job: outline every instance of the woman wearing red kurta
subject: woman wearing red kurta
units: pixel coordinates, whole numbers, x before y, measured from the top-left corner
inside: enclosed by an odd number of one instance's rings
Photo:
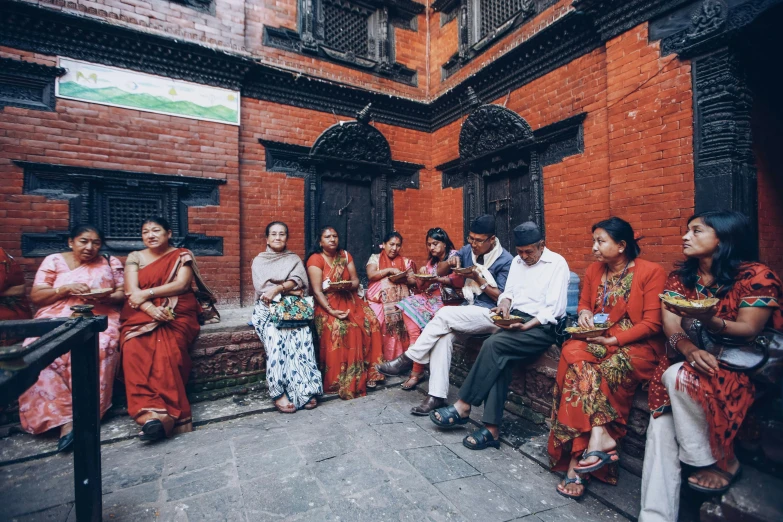
[[[698,469],[688,477],[688,486],[702,493],[718,496],[728,490],[742,469],[732,450],[734,439],[754,398],[755,389],[748,374],[723,368],[713,355],[694,344],[682,327],[682,317],[698,319],[706,330],[719,337],[739,339],[753,339],[767,326],[783,331],[783,315],[780,308],[783,286],[779,277],[768,267],[755,261],[755,237],[748,217],[736,211],[710,211],[691,216],[683,242],[683,252],[687,258],[669,277],[665,290],[667,294],[688,299],[719,298],[718,306],[707,310],[686,312],[666,306],[663,312],[664,329],[669,345],[683,355],[685,362],[672,363],[664,357],[651,382],[649,399],[652,415],[648,428],[642,483],[640,522],[656,522],[677,519],[680,488],[681,462]]]
[[[320,233],[318,246],[306,263],[311,289],[316,300],[315,313],[315,325],[319,340],[320,363],[322,367],[324,388],[327,393],[337,393],[341,399],[350,399],[366,395],[367,388],[375,388],[385,378],[375,370],[374,364],[383,362],[382,353],[382,340],[379,323],[374,313],[357,293],[359,282],[352,256],[346,251],[339,248],[339,240],[336,230],[327,226]],[[351,281],[351,286],[345,290],[330,287],[329,282]]]
[[[592,327],[595,323],[608,321],[614,324],[604,335],[583,341],[570,339],[563,345],[554,389],[553,422],[548,444],[548,450],[553,469],[567,471],[567,478],[556,488],[561,495],[579,499],[584,493],[583,474],[590,473],[598,479],[613,484],[617,483],[617,441],[626,434],[626,425],[637,385],[650,379],[663,351],[659,294],[662,292],[666,276],[662,266],[638,258],[640,251],[631,225],[616,216],[593,225],[593,252],[598,261],[587,269],[578,307],[580,327]]]
[[[185,386],[190,370],[189,348],[200,330],[198,315],[200,308],[191,287],[194,270],[195,260],[190,250],[172,247],[169,242],[172,234],[170,226],[164,218],[152,218],[142,224],[142,238],[147,249],[129,254],[126,263],[126,292],[128,298],[121,315],[122,368],[125,382],[129,414],[142,426],[141,440],[157,440],[175,433],[192,431],[191,407],[186,396]]]

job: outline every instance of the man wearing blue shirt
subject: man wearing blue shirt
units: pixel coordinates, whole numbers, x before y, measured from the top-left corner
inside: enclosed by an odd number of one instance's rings
[[[458,253],[463,267],[474,267],[473,273],[468,276],[462,291],[469,301],[461,306],[447,306],[439,310],[423,330],[415,344],[411,345],[405,353],[393,360],[376,366],[379,372],[389,376],[401,375],[410,371],[414,361],[423,364],[430,363],[430,374],[429,395],[422,404],[410,410],[413,415],[427,415],[435,409],[445,405],[449,384],[449,373],[455,333],[474,335],[495,333],[499,329],[491,319],[491,309],[497,306],[497,300],[505,288],[512,257],[501,245],[495,234],[495,218],[485,214],[477,218],[471,224],[467,244]]]

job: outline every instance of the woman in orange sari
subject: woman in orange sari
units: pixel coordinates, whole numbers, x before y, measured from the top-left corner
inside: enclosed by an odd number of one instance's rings
[[[382,338],[379,323],[374,313],[358,295],[359,281],[352,257],[348,252],[339,248],[339,239],[336,230],[326,226],[319,235],[319,243],[306,262],[311,290],[316,300],[315,313],[315,324],[320,346],[320,362],[322,367],[324,388],[327,393],[337,393],[341,399],[351,399],[366,395],[367,388],[375,388],[379,382],[385,379],[375,368],[373,364],[382,362]],[[348,288],[335,287],[330,284],[340,282],[350,282]]]
[[[107,329],[99,334],[99,400],[101,417],[111,408],[114,377],[120,362],[119,345],[119,308],[124,299],[123,284],[123,268],[121,262],[113,257],[104,257],[99,254],[103,241],[101,231],[90,225],[79,225],[71,231],[68,243],[71,251],[47,256],[40,265],[33,284],[31,299],[39,308],[34,318],[39,319],[71,316],[73,305],[92,304],[94,315],[105,315],[108,319]],[[57,451],[67,451],[73,444],[72,424],[71,365],[70,353],[66,353],[40,372],[37,382],[19,397],[20,421],[24,430],[35,435],[58,427],[61,435]],[[103,290],[103,294],[85,296],[95,290]],[[24,344],[32,343],[36,338],[28,338]]]
[[[382,250],[379,254],[373,254],[366,263],[367,274],[370,281],[367,292],[367,299],[380,324],[383,341],[383,360],[392,360],[398,357],[408,348],[410,341],[403,319],[403,314],[397,305],[401,300],[411,295],[410,285],[415,285],[416,281],[413,275],[416,269],[415,263],[411,259],[401,256],[403,239],[400,233],[394,230],[386,235],[381,246]],[[403,282],[392,282],[389,277],[408,272],[408,276]]]
[[[589,474],[603,482],[617,484],[618,441],[624,436],[634,394],[639,384],[650,380],[663,351],[662,326],[659,296],[663,289],[666,274],[660,265],[638,258],[640,250],[631,225],[622,219],[612,217],[593,225],[593,253],[597,260],[587,269],[578,308],[580,327],[591,328],[597,323],[611,322],[612,326],[602,335],[582,340],[572,339],[563,344],[553,395],[552,427],[548,443],[548,451],[553,470],[566,471],[566,478],[556,487],[559,494],[570,498],[580,499],[585,493],[585,476]]]
[[[189,250],[172,246],[169,242],[172,235],[171,227],[165,219],[155,216],[142,224],[142,239],[147,249],[130,253],[126,261],[126,292],[128,298],[121,315],[122,363],[129,413],[142,428],[140,440],[154,441],[178,433],[192,431],[191,407],[186,396],[185,386],[190,372],[189,347],[199,333],[198,315],[200,307],[191,287],[196,259]]]

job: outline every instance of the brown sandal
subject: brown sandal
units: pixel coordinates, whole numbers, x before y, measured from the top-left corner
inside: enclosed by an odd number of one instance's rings
[[[415,390],[418,384],[422,382],[428,378],[428,371],[424,371],[420,373],[415,373],[411,372],[407,380],[400,385],[402,389],[408,391]],[[412,380],[412,384],[409,384]]]

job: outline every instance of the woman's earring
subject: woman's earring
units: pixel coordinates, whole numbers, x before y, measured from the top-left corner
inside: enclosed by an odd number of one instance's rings
[[[623,253],[623,249],[620,249],[619,252],[622,253]]]

